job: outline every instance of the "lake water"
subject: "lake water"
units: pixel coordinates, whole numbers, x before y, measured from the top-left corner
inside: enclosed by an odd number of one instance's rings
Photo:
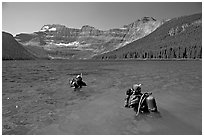
[[[128,60],[106,61],[88,60],[82,61],[54,60],[48,61],[3,61],[2,66],[2,86],[3,134],[52,134],[51,129],[59,134],[168,134],[202,134],[202,61],[142,61]],[[124,109],[123,106],[126,90],[131,87],[133,83],[142,83],[142,92],[152,92],[156,99],[161,118],[149,118],[135,119],[134,115],[134,111]],[[87,82],[88,86],[82,89],[81,93],[73,93],[73,89],[69,87],[68,80],[79,73],[83,73],[83,79]],[[88,111],[95,117],[99,110],[103,105],[104,114],[96,118],[101,124],[95,125],[95,123],[89,124],[87,120],[81,120],[90,118],[89,113],[82,108],[76,106],[82,106],[79,104],[84,104],[84,108],[88,109],[88,105],[94,107]],[[69,125],[61,121],[66,121],[68,116],[75,109],[77,109],[75,115],[79,117],[80,122],[77,123],[73,117],[71,122],[76,124]],[[47,115],[51,110],[57,118],[54,120]],[[112,123],[102,122],[102,118],[113,122]],[[58,128],[53,128],[53,124],[58,124]],[[18,122],[27,119],[22,125]],[[101,104],[95,104],[92,102],[97,102],[97,98]],[[81,125],[86,125],[86,130],[81,127]],[[104,107],[110,103],[112,107]],[[46,103],[51,100],[56,103]],[[125,121],[134,121],[129,124]],[[65,127],[72,129],[66,131]],[[104,131],[99,130],[99,128],[104,128]],[[106,99],[106,103],[101,101]],[[108,124],[113,126],[109,128]],[[79,115],[83,112],[83,116]],[[95,130],[90,130],[94,127]],[[126,128],[121,129],[122,126]],[[20,106],[17,108],[14,106]],[[33,130],[34,126],[36,130]]]

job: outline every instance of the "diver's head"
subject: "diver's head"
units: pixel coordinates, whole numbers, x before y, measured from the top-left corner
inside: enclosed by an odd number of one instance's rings
[[[77,75],[76,78],[81,78],[81,75]]]
[[[133,90],[139,92],[141,92],[141,84],[134,84],[132,87]]]
[[[77,75],[76,78],[77,81],[82,81],[82,76],[81,75]]]

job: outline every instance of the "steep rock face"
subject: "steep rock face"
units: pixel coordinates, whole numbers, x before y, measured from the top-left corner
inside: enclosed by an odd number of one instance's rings
[[[123,46],[134,41],[139,39],[151,33],[152,32],[164,23],[166,21],[158,21],[155,19],[151,17],[145,17],[140,20],[138,20],[128,25],[127,25],[123,27],[128,29],[127,35],[126,33],[124,40],[124,41],[125,42],[120,45]]]
[[[126,59],[130,58],[149,59],[170,59],[174,58],[175,59],[185,58],[191,59],[202,58],[202,14],[193,14],[195,15],[185,16],[181,17],[172,19],[162,25],[156,30],[147,36],[128,44],[125,46],[108,53],[97,56],[93,57],[95,58],[102,59]]]
[[[31,34],[18,34],[15,38],[22,44],[26,46],[34,46],[43,47],[47,52],[49,56],[60,58],[65,58],[69,59],[78,58],[91,58],[92,56],[108,52],[114,50],[127,44],[131,42],[141,38],[149,34],[157,28],[164,22],[158,21],[153,18],[149,17],[145,17],[142,19],[134,22],[128,25],[125,25],[121,28],[116,28],[104,31],[88,25],[84,25],[81,29],[69,28],[63,25],[55,24],[48,24],[43,26],[39,31],[40,32],[35,32]]]
[[[16,41],[12,35],[6,32],[2,32],[2,59],[5,60],[25,60],[36,59],[36,57],[30,53],[22,46]]]
[[[103,35],[104,32],[93,27],[88,25],[84,25],[86,26],[82,26],[81,31],[79,35],[82,36],[96,36]]]
[[[41,29],[40,31],[43,32],[45,32],[46,37],[45,41],[49,43],[50,41],[54,41],[58,42],[63,41],[65,43],[67,43],[75,41],[77,36],[79,35],[80,30],[78,29],[67,28],[67,27],[63,25],[54,24],[52,25],[44,25]]]

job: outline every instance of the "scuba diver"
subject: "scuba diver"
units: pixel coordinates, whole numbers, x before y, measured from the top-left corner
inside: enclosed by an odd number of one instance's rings
[[[79,75],[78,75],[70,81],[70,86],[76,89],[78,88],[82,88],[82,86],[88,86],[86,84],[82,79],[82,73]]]
[[[138,105],[139,104],[139,100],[142,95],[141,90],[141,84],[134,84],[130,90],[129,88],[126,92],[125,105],[125,107],[131,107],[133,105]]]
[[[130,90],[129,88],[126,92],[125,105],[125,107],[129,108],[133,108],[136,113],[136,117],[139,113],[146,113],[153,112],[157,112],[157,108],[155,98],[152,96],[150,95],[153,93],[147,93],[149,92],[143,93],[141,93],[141,84],[134,84]]]

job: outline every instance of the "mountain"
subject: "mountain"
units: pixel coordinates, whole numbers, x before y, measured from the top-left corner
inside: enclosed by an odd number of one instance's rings
[[[2,59],[5,60],[27,60],[36,59],[36,57],[30,53],[20,44],[16,41],[12,35],[6,32],[2,32]]]
[[[109,52],[124,46],[149,34],[154,31],[166,21],[157,20],[151,17],[145,17],[130,24],[122,26],[121,28],[115,28],[107,30],[100,30],[92,26],[86,25],[83,26],[79,29],[73,28],[69,28],[63,25],[57,24],[49,24],[45,25],[38,31],[30,34],[26,34],[22,33],[15,36],[15,39],[20,43],[26,48],[31,47],[39,47],[43,49],[51,59],[59,58],[64,59],[86,59],[91,58],[95,55],[98,55]]]
[[[92,58],[99,59],[127,59],[131,58],[144,59],[150,58],[148,59],[164,59],[179,58],[177,59],[184,58],[192,58],[190,59],[202,58],[202,14],[200,13],[201,14],[197,14],[175,18],[172,19],[159,26],[157,29],[148,35],[142,38],[132,42],[122,47],[110,52],[103,54],[95,56]]]
[[[128,29],[127,35],[126,33],[124,40],[124,41],[121,45],[121,47],[126,45],[127,44],[139,39],[149,34],[159,27],[160,26],[165,22],[164,20],[162,21],[157,20],[151,17],[145,17],[143,18],[138,20],[128,25],[126,25],[123,27]]]

